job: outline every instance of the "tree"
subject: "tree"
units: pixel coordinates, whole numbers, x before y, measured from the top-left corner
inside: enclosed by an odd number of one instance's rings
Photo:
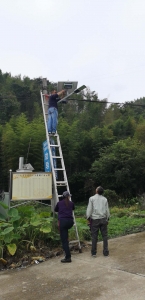
[[[137,194],[144,191],[145,169],[144,167],[145,163],[145,150],[143,146],[138,142],[129,138],[128,139],[119,141],[115,143],[111,146],[104,149],[100,155],[99,160],[95,161],[92,165],[91,171],[92,175],[91,175],[96,185],[102,185],[106,188],[114,190],[119,194],[125,197],[130,197],[137,196]]]
[[[135,134],[134,135],[135,139],[136,139],[142,143],[145,144],[145,121],[144,121],[140,123],[139,123],[136,128]]]
[[[0,123],[3,124],[6,122],[8,122],[11,117],[15,115],[16,117],[19,113],[20,109],[20,105],[16,98],[12,95],[11,94],[7,94],[6,97],[0,96]]]

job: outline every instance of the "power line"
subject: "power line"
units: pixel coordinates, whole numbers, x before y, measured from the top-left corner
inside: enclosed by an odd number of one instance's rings
[[[87,99],[88,100],[82,99],[76,99],[70,98],[67,100],[72,100],[81,101],[97,103],[101,104],[102,103],[109,104],[107,103],[112,104],[123,105],[127,105],[136,106],[145,107],[145,105],[143,104],[134,104],[129,102],[127,103],[128,102],[123,103],[117,102],[111,102],[106,100],[106,101],[101,100],[97,101],[98,100],[93,100],[89,99],[91,100]]]
[[[118,102],[112,102],[105,100],[107,101],[99,100],[100,101],[89,99],[82,99],[68,98],[68,100],[83,101],[92,103],[96,103],[103,104],[101,103],[110,104],[123,105],[134,106],[134,107],[136,106],[145,107],[145,105],[143,104],[135,104],[128,102],[123,103],[121,102],[122,103]],[[0,100],[8,100],[11,98],[4,97],[3,99],[1,96]],[[18,97],[18,100],[25,99],[22,97]],[[0,108],[1,110],[3,105],[4,107],[5,105],[3,104]],[[27,100],[31,98],[32,97],[27,97]]]

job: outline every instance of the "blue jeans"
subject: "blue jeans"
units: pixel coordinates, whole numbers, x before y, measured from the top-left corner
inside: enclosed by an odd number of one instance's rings
[[[68,230],[72,227],[74,223],[72,219],[64,219],[66,218],[62,219],[64,218],[60,219],[59,223],[60,225],[60,235],[62,243],[63,249],[65,253],[65,258],[71,258],[71,255],[69,247],[68,234]]]
[[[48,120],[47,124],[48,128],[48,132],[56,132],[57,128],[58,120],[58,110],[54,107],[50,107],[48,110]]]

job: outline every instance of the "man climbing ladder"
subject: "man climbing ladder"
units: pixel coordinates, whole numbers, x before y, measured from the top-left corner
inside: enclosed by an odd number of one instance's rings
[[[54,127],[52,116],[53,111],[54,113],[54,108],[56,109],[55,111],[56,115],[54,118],[58,116],[57,107],[57,103],[60,102],[66,103],[66,101],[69,97],[69,96],[73,94],[78,93],[85,88],[87,87],[85,86],[81,86],[81,87],[77,89],[73,89],[71,93],[67,95],[64,96],[65,92],[64,88],[59,92],[57,94],[56,89],[53,89],[50,98],[47,94],[47,81],[45,78],[45,87],[43,90],[43,94],[40,90],[42,105],[43,112],[46,134],[47,142],[50,159],[52,173],[53,181],[53,192],[51,204],[53,212],[56,204],[62,196],[62,190],[68,191],[70,194],[67,176],[64,162],[63,157],[59,136]],[[73,242],[78,243],[79,251],[80,253],[81,251],[81,247],[78,232],[74,214],[74,212],[73,211],[74,226],[77,240],[71,242]],[[52,138],[50,135],[52,132],[55,136],[54,137],[54,143],[51,142]],[[47,111],[48,103],[46,100],[45,102],[47,96],[49,98],[49,103],[48,114]],[[61,88],[65,86],[66,82],[61,82]],[[55,150],[55,154],[52,153],[52,148],[56,149]],[[57,160],[56,167],[54,164],[54,160]],[[71,82],[71,86],[73,86],[73,82]],[[60,100],[59,96],[63,96]],[[53,129],[51,123],[51,121],[53,125]],[[57,123],[56,121],[56,125],[57,127]],[[56,173],[57,171],[57,175],[56,177]],[[47,119],[48,116],[48,121]],[[71,202],[71,197],[70,200]]]
[[[57,130],[58,118],[58,108],[57,103],[60,99],[59,96],[62,96],[62,98],[65,94],[65,90],[63,90],[59,92],[57,92],[54,88],[51,92],[51,97],[50,95],[48,102],[49,100],[48,109],[48,123],[47,121],[48,133],[51,134],[55,134]]]

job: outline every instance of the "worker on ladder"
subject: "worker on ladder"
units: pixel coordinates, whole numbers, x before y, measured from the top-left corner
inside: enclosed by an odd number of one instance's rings
[[[48,133],[51,134],[55,134],[57,130],[58,118],[58,108],[57,103],[60,99],[61,96],[62,98],[65,94],[65,90],[63,90],[59,92],[55,91],[57,90],[53,88],[50,96],[46,95],[44,95],[46,96],[49,102],[48,107],[48,123],[47,121]]]

